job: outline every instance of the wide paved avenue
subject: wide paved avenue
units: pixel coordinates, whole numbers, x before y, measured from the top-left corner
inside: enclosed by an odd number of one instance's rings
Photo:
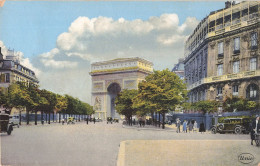
[[[104,122],[99,122],[95,124],[91,123],[87,124],[83,122],[79,122],[74,125],[60,125],[62,124],[40,125],[35,126],[33,125],[28,126],[24,125],[19,128],[15,127],[13,133],[9,137],[6,133],[2,133],[0,137],[1,141],[1,165],[24,166],[50,166],[72,166],[70,165],[79,166],[116,166],[120,142],[127,140],[201,140],[201,144],[203,144],[203,140],[219,140],[223,139],[227,140],[248,141],[248,146],[250,147],[249,135],[219,134],[212,134],[206,133],[202,134],[198,133],[177,133],[169,130],[167,131],[141,130],[135,129],[123,128],[121,123],[113,124],[107,124]],[[139,147],[139,152],[142,147]],[[146,146],[151,146],[150,144]]]

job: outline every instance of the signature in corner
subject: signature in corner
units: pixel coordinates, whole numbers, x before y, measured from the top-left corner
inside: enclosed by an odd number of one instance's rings
[[[5,2],[5,0],[0,0],[0,6],[3,7]]]
[[[248,164],[253,162],[254,160],[254,156],[250,153],[243,153],[238,156],[238,161],[244,164]],[[257,165],[259,166],[259,164]]]

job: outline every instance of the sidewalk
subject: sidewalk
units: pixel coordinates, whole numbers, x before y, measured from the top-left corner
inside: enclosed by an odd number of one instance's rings
[[[257,147],[249,145],[250,140],[128,140],[120,142],[120,146],[117,163],[117,166],[176,166],[232,166],[241,166],[245,165],[239,161],[238,157],[242,154],[246,154],[250,153],[254,158],[252,162],[246,165],[248,166],[257,166],[260,161],[260,149]]]

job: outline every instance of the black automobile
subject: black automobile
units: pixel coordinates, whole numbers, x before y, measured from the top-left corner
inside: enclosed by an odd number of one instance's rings
[[[215,134],[218,133],[224,133],[231,132],[237,134],[245,133],[249,133],[249,127],[251,120],[252,119],[246,118],[226,118],[228,119],[223,119],[225,120],[221,123],[217,123],[219,124],[213,126],[211,129],[211,133]]]
[[[0,133],[6,132],[8,135],[11,135],[11,133],[13,130],[13,125],[9,122],[9,118],[10,118],[8,114],[0,114]]]
[[[110,123],[112,124],[113,120],[113,118],[111,117],[107,117],[107,124]]]

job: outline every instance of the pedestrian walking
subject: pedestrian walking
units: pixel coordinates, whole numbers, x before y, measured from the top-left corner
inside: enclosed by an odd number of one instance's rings
[[[196,121],[195,121],[193,125],[193,132],[197,132],[198,125]]]
[[[96,121],[94,117],[93,120],[93,121],[95,125],[95,121]]]
[[[86,119],[86,124],[88,124],[88,116]]]
[[[187,134],[187,122],[188,121],[184,120],[183,125],[183,132],[186,132]]]
[[[201,132],[201,135],[204,131],[205,133],[205,127],[203,122],[201,123],[200,124],[199,132]]]
[[[192,121],[190,121],[188,126],[189,130],[189,133],[193,130],[193,126]]]
[[[260,127],[259,116],[257,115],[255,120],[252,121],[254,122],[252,122],[250,127],[251,131],[250,133],[251,137],[251,145],[253,145],[253,140],[255,140],[255,133],[259,133]]]
[[[180,122],[179,117],[176,121],[177,133],[181,133],[180,132],[181,120]]]
[[[63,118],[62,121],[62,125],[64,125],[65,120]]]
[[[140,127],[142,127],[142,123],[141,119],[139,119],[139,123]]]
[[[134,126],[136,122],[134,118],[133,122]]]

